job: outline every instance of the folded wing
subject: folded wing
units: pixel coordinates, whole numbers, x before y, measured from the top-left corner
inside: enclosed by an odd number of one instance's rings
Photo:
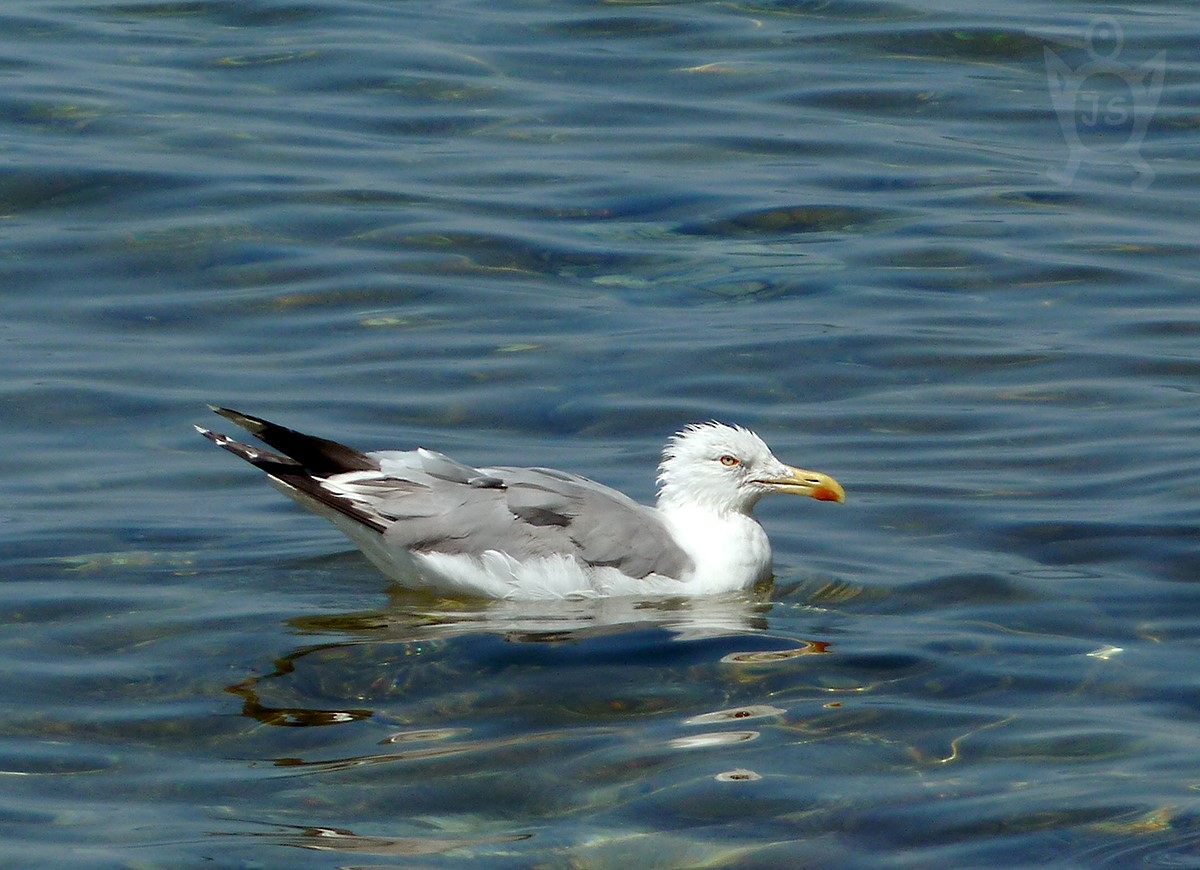
[[[690,567],[690,560],[676,543],[654,509],[641,505],[617,491],[580,476],[545,468],[472,468],[437,452],[425,450],[361,453],[336,442],[316,438],[227,409],[214,409],[285,455],[260,450],[203,429],[205,437],[260,468],[297,501],[343,525],[345,518],[382,535],[387,546],[417,552],[478,556],[493,549],[520,561],[554,555],[574,557],[583,567],[609,567],[638,580],[651,574],[679,579]]]

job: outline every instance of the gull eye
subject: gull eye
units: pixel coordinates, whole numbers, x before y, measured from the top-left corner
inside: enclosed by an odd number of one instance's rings
[[[732,455],[726,454],[721,456],[719,460],[722,465],[726,467],[734,467],[740,465],[739,459]]]

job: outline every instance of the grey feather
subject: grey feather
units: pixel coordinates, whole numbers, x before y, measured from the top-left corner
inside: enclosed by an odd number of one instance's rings
[[[373,500],[373,509],[395,521],[385,533],[389,543],[411,550],[455,554],[479,554],[486,550],[499,550],[519,560],[557,554],[574,556],[582,565],[613,567],[632,577],[642,578],[652,573],[678,578],[690,565],[690,560],[677,545],[655,512],[618,492],[586,478],[545,469],[504,467],[480,469],[476,473],[493,483],[485,488],[433,478],[415,481],[426,485],[425,490]]]

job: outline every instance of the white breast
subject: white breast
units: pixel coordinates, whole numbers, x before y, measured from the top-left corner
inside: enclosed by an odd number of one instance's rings
[[[681,506],[662,510],[662,515],[676,541],[688,554],[696,567],[690,576],[683,578],[689,594],[708,594],[743,589],[769,577],[772,569],[771,549],[765,531],[752,517],[738,513],[717,514],[699,507]]]

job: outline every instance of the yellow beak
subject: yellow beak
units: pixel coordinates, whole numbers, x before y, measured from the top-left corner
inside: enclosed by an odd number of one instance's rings
[[[758,481],[778,493],[807,496],[820,501],[845,502],[845,492],[842,486],[831,476],[821,473],[788,466],[788,475]]]

